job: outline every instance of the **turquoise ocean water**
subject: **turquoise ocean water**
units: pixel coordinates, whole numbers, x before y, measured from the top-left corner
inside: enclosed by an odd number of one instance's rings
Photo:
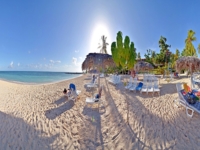
[[[34,84],[50,83],[57,82],[74,78],[79,76],[82,74],[67,74],[64,72],[46,72],[28,71],[0,71],[0,79],[13,82],[25,83]]]

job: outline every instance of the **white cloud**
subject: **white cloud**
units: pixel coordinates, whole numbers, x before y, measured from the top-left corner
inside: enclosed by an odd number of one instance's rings
[[[69,68],[73,66],[71,65],[66,64],[66,65],[63,66],[67,68]]]
[[[84,57],[80,57],[78,58],[82,60],[83,58]]]
[[[52,64],[57,63],[61,63],[61,61],[60,60],[54,61],[56,60],[50,60],[50,63],[54,63]]]
[[[18,63],[18,66],[20,66],[20,63]]]
[[[75,53],[78,53],[79,51],[80,50],[75,50]]]
[[[54,63],[54,60],[50,60],[51,63]]]
[[[15,67],[14,66],[14,62],[12,61],[8,67],[11,68]]]
[[[73,57],[72,60],[74,65],[75,64],[76,66],[77,62],[77,58]]]

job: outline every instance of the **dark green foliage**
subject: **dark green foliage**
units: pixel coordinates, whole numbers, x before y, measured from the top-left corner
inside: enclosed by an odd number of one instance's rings
[[[137,59],[139,59],[140,61],[141,57],[140,52],[138,52],[137,57],[136,55]]]
[[[155,63],[156,52],[150,49],[146,51],[148,52],[144,54],[146,55],[144,55],[146,59],[146,62],[148,62],[152,64]]]
[[[167,54],[165,53],[170,51],[168,49],[172,46],[167,44],[166,43],[167,39],[166,38],[161,36],[160,40],[159,41],[160,53],[156,55],[156,59],[155,57],[156,63],[161,64],[165,64],[165,63],[170,61],[170,55],[165,55]]]
[[[132,41],[130,44],[130,38],[127,36],[125,36],[124,43],[123,42],[122,32],[120,31],[117,33],[116,42],[113,42],[111,46],[111,50],[113,59],[116,65],[116,66],[121,67],[125,69],[132,69],[134,65],[136,58],[136,50]]]

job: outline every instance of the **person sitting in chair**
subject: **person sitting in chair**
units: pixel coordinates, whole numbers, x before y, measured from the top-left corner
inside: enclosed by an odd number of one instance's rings
[[[174,76],[178,78],[179,78],[178,73],[176,72],[174,72]]]
[[[101,99],[102,87],[103,86],[101,86],[98,91],[98,94],[95,95],[95,102],[98,102],[99,100],[100,97]]]
[[[64,88],[63,94],[64,94],[68,96],[70,96],[71,92],[71,89],[66,90],[66,88]]]

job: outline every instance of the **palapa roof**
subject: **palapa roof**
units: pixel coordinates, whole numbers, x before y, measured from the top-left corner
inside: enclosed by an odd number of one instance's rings
[[[83,63],[82,64],[82,70],[89,70],[93,68],[105,68],[107,66],[115,66],[115,64],[112,58],[112,55],[100,53],[89,53],[86,57]]]
[[[182,56],[184,57],[180,57],[176,62],[176,71],[179,72],[182,70],[188,70],[192,72],[200,70],[200,59],[198,57],[192,56]]]
[[[144,71],[154,69],[153,65],[147,62],[142,61],[138,61],[134,66],[134,70],[137,71]]]

